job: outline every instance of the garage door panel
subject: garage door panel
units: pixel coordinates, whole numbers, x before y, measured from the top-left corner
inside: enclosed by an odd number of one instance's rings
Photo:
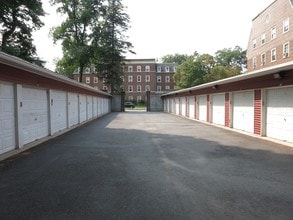
[[[194,115],[196,114],[194,114],[195,108],[194,97],[189,97],[189,117],[193,119],[194,119]]]
[[[51,99],[53,99],[52,112],[52,128],[53,132],[56,132],[65,129],[67,126],[67,96],[65,92],[57,91],[52,91],[51,95]]]
[[[247,92],[235,93],[233,97],[233,127],[237,129],[253,133],[254,125],[254,93],[251,91]]]
[[[267,136],[270,137],[290,142],[293,142],[293,87],[277,89],[272,89],[267,91],[267,122],[266,126]]]
[[[79,106],[80,110],[79,108],[80,116],[80,122],[86,121],[87,117],[87,107],[86,96],[84,95],[80,95],[79,98],[79,104],[80,104]]]
[[[24,140],[24,144],[26,144],[49,135],[48,122],[49,119],[48,114],[48,106],[47,91],[43,90],[28,88],[22,88],[22,115]]]
[[[225,123],[225,95],[223,94],[219,94],[217,95],[213,95],[212,98],[212,123],[218,124],[220,125],[224,125]]]
[[[16,145],[15,138],[15,127],[14,96],[14,88],[12,84],[8,84],[0,83],[0,154],[7,152],[11,150],[15,149]]]
[[[199,109],[198,113],[199,111],[199,120],[206,121],[207,117],[207,97],[205,96],[199,96],[198,101]]]
[[[78,124],[78,95],[74,93],[68,93],[68,114],[69,122],[69,126],[72,126]]]

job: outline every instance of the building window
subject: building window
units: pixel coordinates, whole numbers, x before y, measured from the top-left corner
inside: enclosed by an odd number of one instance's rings
[[[138,102],[142,100],[142,97],[141,96],[137,96],[137,100]]]
[[[141,66],[137,66],[137,72],[141,72]]]
[[[89,84],[90,82],[90,77],[86,77],[86,83]]]
[[[256,39],[253,39],[253,48],[256,48],[256,43],[257,43]]]
[[[108,90],[108,87],[107,86],[103,86],[103,90],[106,91]]]
[[[170,70],[169,66],[166,66],[165,68],[165,72],[170,72]]]
[[[121,76],[122,83],[123,82],[125,81],[125,77],[123,76]]]
[[[165,90],[170,90],[170,86],[168,84],[166,87],[165,85]]]
[[[168,83],[170,82],[170,76],[165,76],[165,82]]]
[[[160,83],[161,83],[161,76],[157,76],[157,82]]]
[[[265,44],[266,40],[266,34],[264,32],[261,36],[261,45]]]
[[[137,82],[141,82],[141,76],[139,74],[137,77]]]
[[[98,83],[98,77],[94,77],[94,83]]]
[[[145,87],[145,91],[150,91],[150,85],[146,85]]]
[[[178,67],[174,66],[173,68],[174,72],[176,72],[176,68]]]
[[[86,68],[85,71],[86,74],[89,74],[90,72],[90,68]]]
[[[137,88],[137,92],[141,92],[141,85],[138,85]]]
[[[253,69],[256,69],[257,65],[257,58],[255,57],[253,57]]]
[[[133,96],[128,96],[128,100],[131,101],[133,101]]]
[[[145,82],[150,82],[150,75],[146,75],[145,78]]]
[[[284,44],[283,47],[283,58],[285,58],[289,57],[289,42],[288,42]]]
[[[128,82],[133,82],[133,76],[131,75],[129,76],[128,77]]]
[[[157,86],[157,91],[160,92],[161,90],[161,86]]]
[[[161,66],[158,66],[157,68],[157,72],[161,72]]]
[[[130,85],[128,87],[128,92],[133,92],[133,87],[134,86]]]
[[[283,33],[285,33],[289,31],[289,18],[288,18],[284,20],[283,23]]]
[[[272,40],[276,38],[276,27],[273,27],[271,30],[271,38]]]
[[[150,72],[150,66],[148,65],[145,66],[145,71],[148,72]]]
[[[133,67],[132,66],[128,66],[128,72],[133,72]]]
[[[276,60],[276,48],[275,48],[271,50],[271,62],[277,61]]]
[[[261,65],[264,66],[266,62],[266,53],[262,53],[261,56]]]

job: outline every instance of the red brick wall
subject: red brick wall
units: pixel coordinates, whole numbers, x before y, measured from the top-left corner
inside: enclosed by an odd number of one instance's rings
[[[262,113],[261,115],[262,109],[262,95],[261,90],[255,90],[254,93],[254,133],[260,135],[261,133],[261,121]]]

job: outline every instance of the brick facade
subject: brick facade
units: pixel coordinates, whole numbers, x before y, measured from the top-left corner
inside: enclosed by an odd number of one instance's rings
[[[261,69],[274,66],[280,64],[286,63],[293,60],[293,10],[292,1],[288,0],[276,0],[252,20],[252,27],[247,50],[247,58],[248,72],[250,72]]]
[[[157,63],[155,59],[125,59],[123,67],[124,70],[123,83],[122,87],[125,92],[125,100],[134,100],[139,101],[141,100],[146,101],[146,91],[156,92],[154,91],[162,92],[175,90],[175,83],[173,79],[177,64],[171,63]],[[85,69],[82,82],[96,88],[109,92],[109,88],[105,85],[102,78],[98,77],[94,67],[90,67]],[[73,74],[75,80],[79,81],[79,75],[77,72]]]

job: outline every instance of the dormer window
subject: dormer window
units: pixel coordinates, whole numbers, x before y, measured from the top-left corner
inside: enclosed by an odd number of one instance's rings
[[[169,66],[166,66],[165,68],[165,72],[170,72],[170,70]]]
[[[158,66],[157,68],[157,72],[161,72],[161,66]]]

